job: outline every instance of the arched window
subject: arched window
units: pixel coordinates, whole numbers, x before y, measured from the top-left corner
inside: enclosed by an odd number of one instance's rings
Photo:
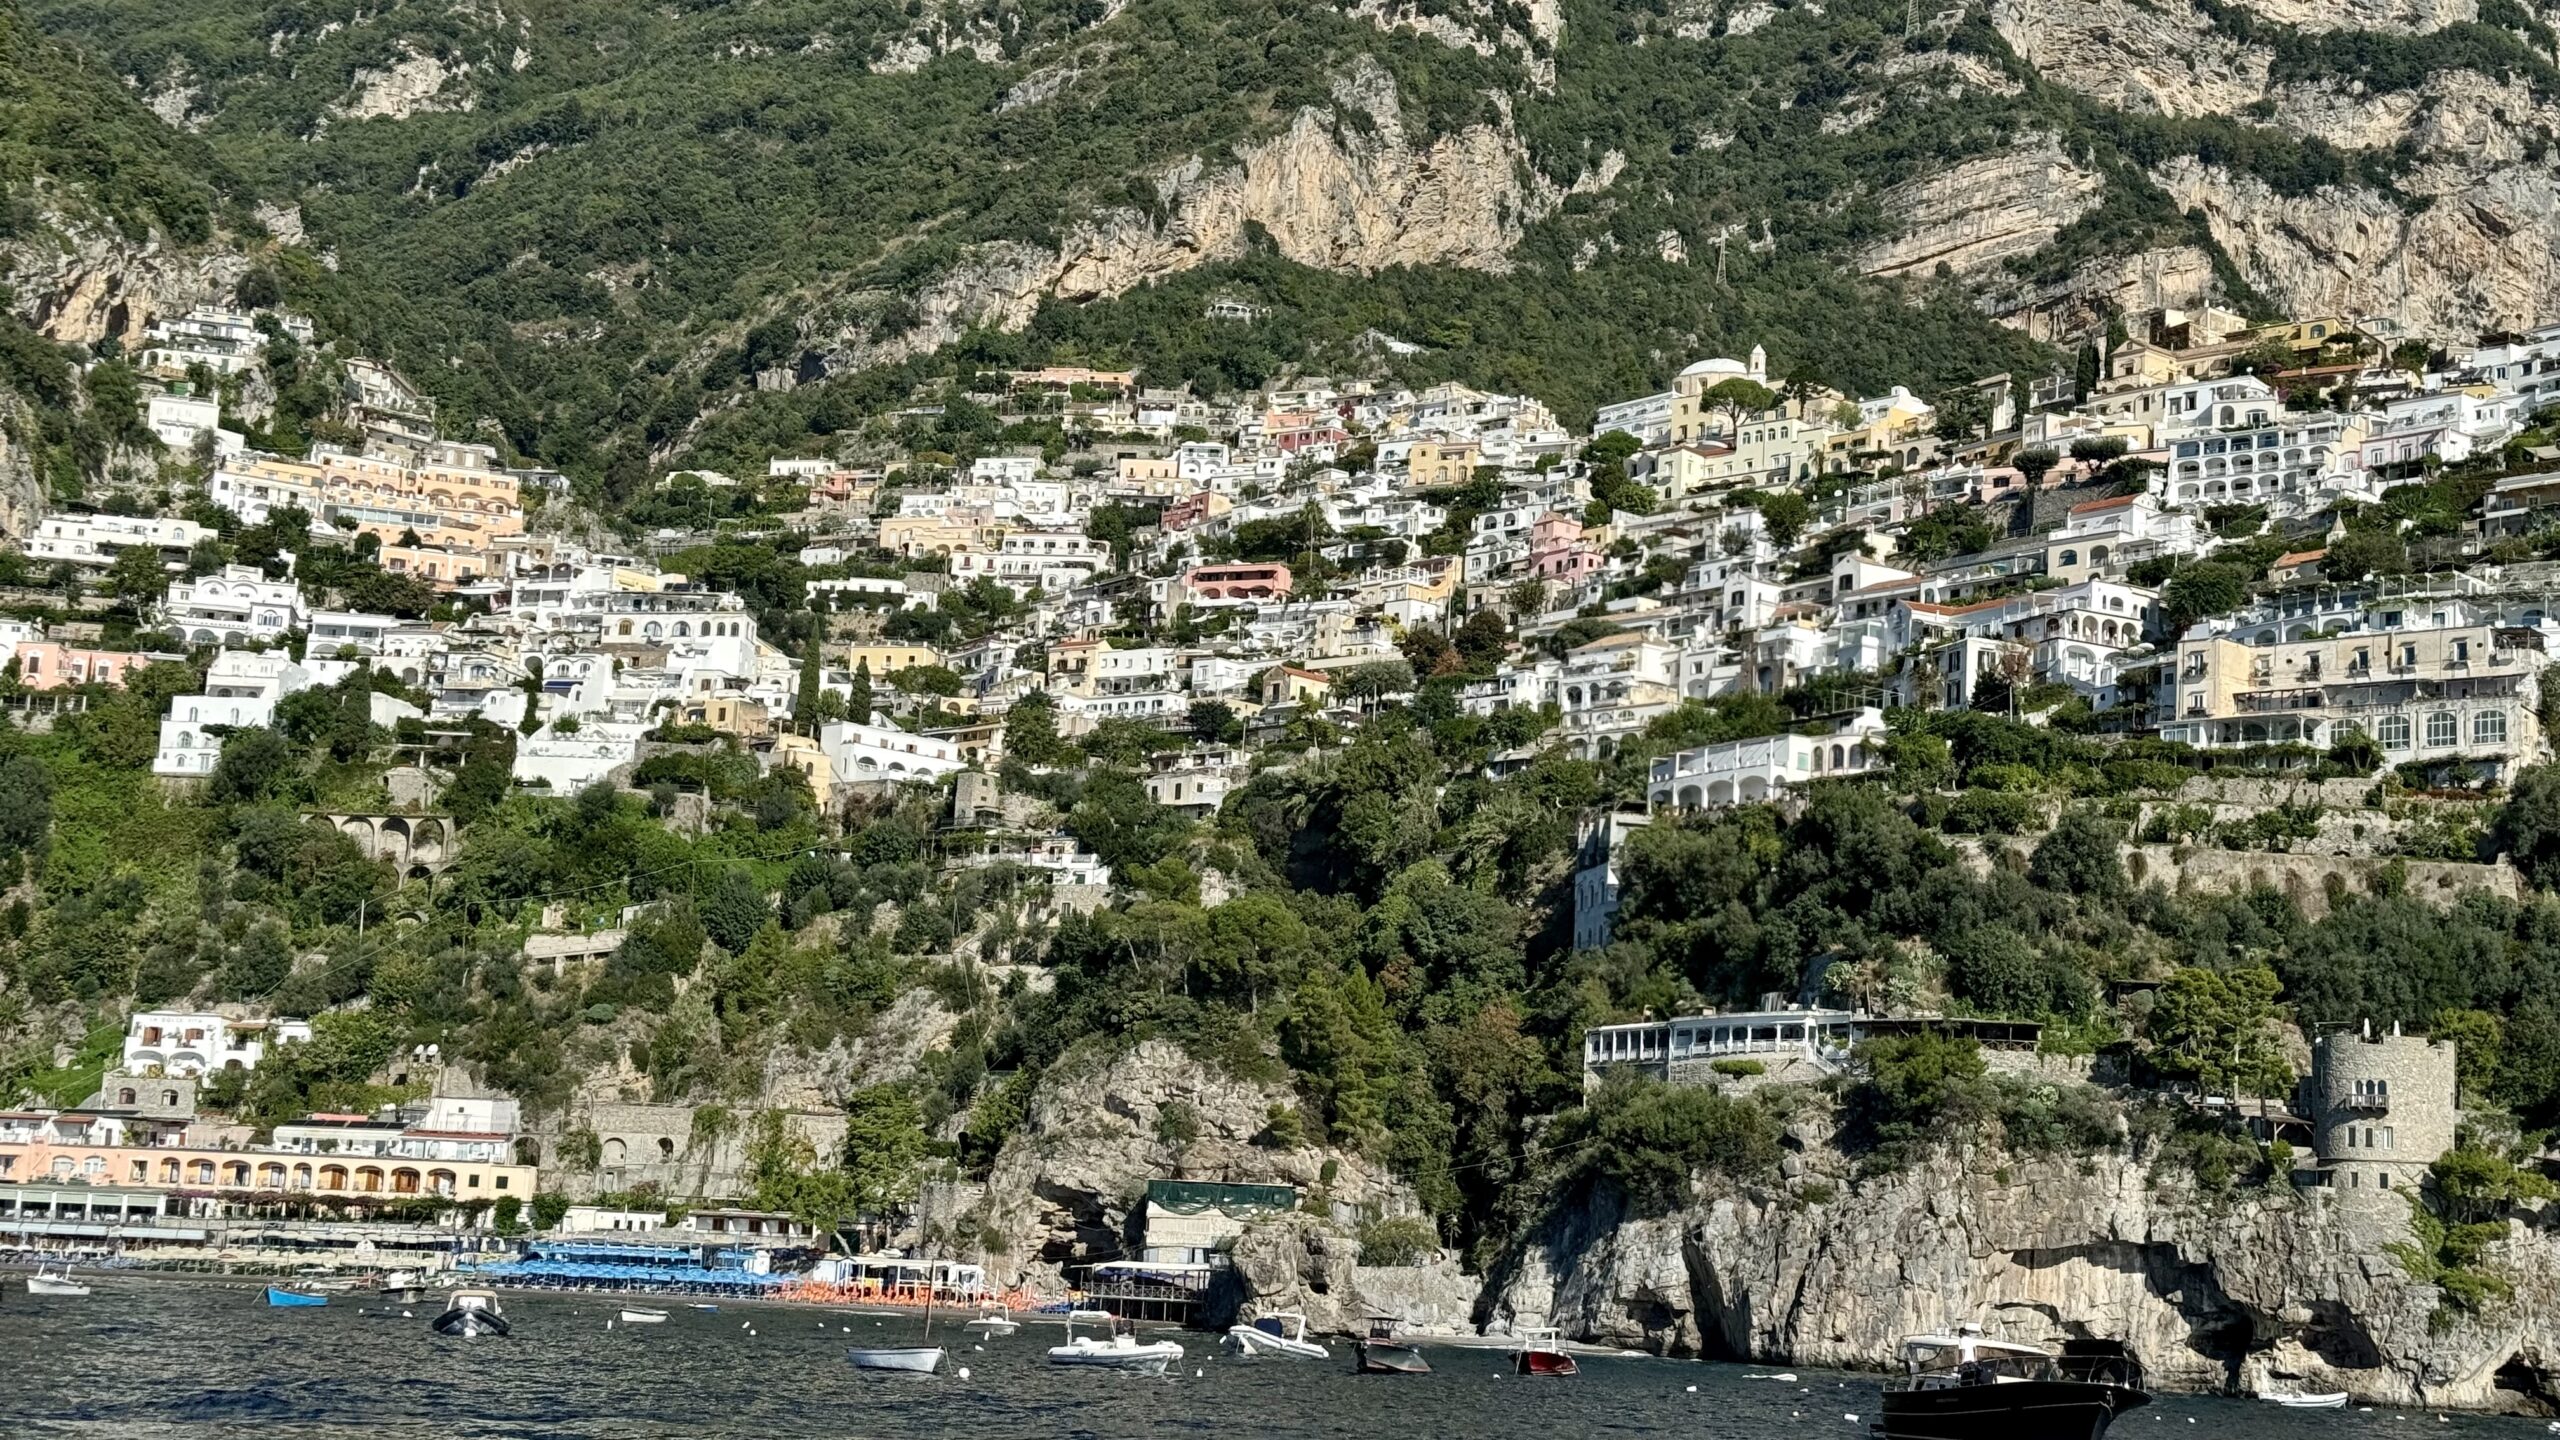
[[[2473,720],[2473,744],[2478,745],[2503,745],[2508,735],[2506,717],[2503,711],[2490,710],[2477,713]]]
[[[2074,549],[2063,549],[2057,557],[2058,564],[2062,566],[2076,566],[2079,562],[2078,552]]]
[[[2386,750],[2405,750],[2411,747],[2411,723],[2406,716],[2385,716],[2378,722],[2375,732],[2376,738]]]
[[[2433,712],[2426,719],[2425,744],[2430,747],[2452,746],[2459,742],[2459,726],[2457,717],[2451,712]]]

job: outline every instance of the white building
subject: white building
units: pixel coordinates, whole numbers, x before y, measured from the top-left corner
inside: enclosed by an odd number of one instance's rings
[[[517,784],[546,786],[553,795],[568,795],[610,778],[614,771],[634,762],[638,741],[649,726],[636,721],[584,721],[575,733],[563,735],[547,730],[518,742],[511,774]]]
[[[47,517],[27,541],[27,554],[32,560],[91,566],[111,566],[124,549],[138,546],[153,549],[164,563],[183,563],[194,546],[213,535],[214,531],[185,519],[68,513]]]
[[[279,699],[310,684],[310,671],[282,653],[224,651],[208,669],[205,693],[173,697],[161,726],[153,774],[176,778],[200,777],[211,773],[224,739],[216,731],[269,725]]]
[[[890,780],[930,780],[968,767],[956,743],[897,729],[845,721],[828,723],[821,728],[820,747],[829,759],[838,782]]]
[[[212,434],[217,457],[236,454],[245,446],[245,436],[220,429],[220,405],[216,397],[174,393],[150,395],[146,403],[146,423],[163,443],[175,452],[190,452],[201,435]]]
[[[135,1075],[197,1076],[225,1070],[252,1070],[260,1063],[270,1043],[294,1043],[311,1039],[309,1023],[300,1020],[238,1021],[210,1012],[148,1012],[132,1015],[123,1049],[123,1072]]]
[[[1653,810],[1694,810],[1767,800],[1785,788],[1824,778],[1862,774],[1886,767],[1880,750],[1885,729],[1881,710],[1863,710],[1836,734],[1816,736],[1791,733],[1704,746],[1653,760],[1648,795]]]
[[[291,579],[269,581],[257,567],[233,565],[200,579],[180,579],[171,583],[161,607],[167,625],[190,643],[235,645],[270,640],[302,625],[306,616],[299,585]]]

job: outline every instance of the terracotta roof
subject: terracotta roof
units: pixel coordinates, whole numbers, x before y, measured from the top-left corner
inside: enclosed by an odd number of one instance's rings
[[[2275,562],[2275,568],[2281,568],[2309,563],[2325,557],[2326,552],[2325,548],[2315,550],[2289,553],[2282,556]]]
[[[2088,513],[2127,506],[2144,497],[2140,494],[2119,497],[2077,504],[2069,508],[2071,514]]]

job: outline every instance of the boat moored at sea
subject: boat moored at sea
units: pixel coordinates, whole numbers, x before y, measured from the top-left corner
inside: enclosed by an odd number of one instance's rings
[[[947,1358],[943,1347],[915,1347],[856,1347],[848,1350],[847,1359],[855,1368],[864,1370],[929,1374],[936,1372]]]
[[[66,1267],[58,1270],[42,1268],[26,1279],[26,1287],[30,1295],[61,1297],[84,1297],[92,1294],[90,1285],[72,1279],[69,1271]]]
[[[2256,1399],[2286,1408],[2303,1409],[2343,1409],[2349,1398],[2346,1391],[2330,1392],[2283,1394],[2259,1394]]]
[[[998,1300],[983,1303],[980,1315],[962,1325],[965,1332],[987,1338],[1005,1337],[1017,1333],[1022,1325],[1012,1317],[1011,1309]]]
[[[1249,1324],[1239,1324],[1228,1330],[1226,1342],[1229,1348],[1244,1356],[1272,1356],[1297,1359],[1329,1359],[1329,1352],[1323,1345],[1306,1339],[1307,1319],[1301,1312],[1276,1312],[1259,1317]]]
[[[1566,1377],[1578,1374],[1578,1363],[1562,1347],[1559,1330],[1552,1328],[1521,1331],[1521,1345],[1515,1356],[1515,1372],[1527,1376]]]
[[[457,1289],[449,1295],[446,1309],[433,1318],[431,1325],[439,1334],[464,1338],[483,1336],[505,1337],[511,1333],[511,1325],[501,1311],[496,1292],[484,1289]]]
[[[1371,1317],[1367,1336],[1358,1342],[1355,1353],[1355,1374],[1429,1374],[1430,1368],[1417,1347],[1398,1338],[1392,1317]]]
[[[626,1325],[649,1325],[666,1323],[670,1317],[669,1311],[637,1307],[624,1307],[619,1310],[619,1321]]]
[[[384,1277],[377,1291],[380,1298],[386,1301],[399,1304],[413,1303],[425,1297],[426,1287],[420,1272],[412,1270],[392,1271]]]
[[[329,1298],[323,1294],[296,1290],[270,1285],[264,1290],[264,1303],[270,1307],[279,1308],[312,1308],[326,1306]]]
[[[1139,1342],[1124,1322],[1111,1320],[1107,1315],[1102,1318],[1111,1324],[1111,1333],[1104,1337],[1074,1335],[1074,1324],[1088,1312],[1070,1312],[1066,1342],[1047,1351],[1048,1362],[1055,1365],[1103,1368],[1162,1376],[1172,1361],[1182,1358],[1185,1349],[1175,1341]]]
[[[1906,1373],[1884,1382],[1879,1433],[1886,1440],[2100,1440],[2118,1415],[2149,1403],[2140,1367],[2119,1341],[2067,1340],[2059,1353],[2035,1345],[1985,1338],[1977,1326],[1965,1325],[1952,1335],[1923,1335],[1907,1338],[1901,1350]]]

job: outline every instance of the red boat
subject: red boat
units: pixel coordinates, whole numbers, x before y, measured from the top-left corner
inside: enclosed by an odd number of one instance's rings
[[[1515,1357],[1517,1374],[1533,1376],[1572,1376],[1578,1373],[1578,1366],[1575,1360],[1561,1348],[1559,1330],[1548,1328],[1521,1332],[1522,1345]]]

